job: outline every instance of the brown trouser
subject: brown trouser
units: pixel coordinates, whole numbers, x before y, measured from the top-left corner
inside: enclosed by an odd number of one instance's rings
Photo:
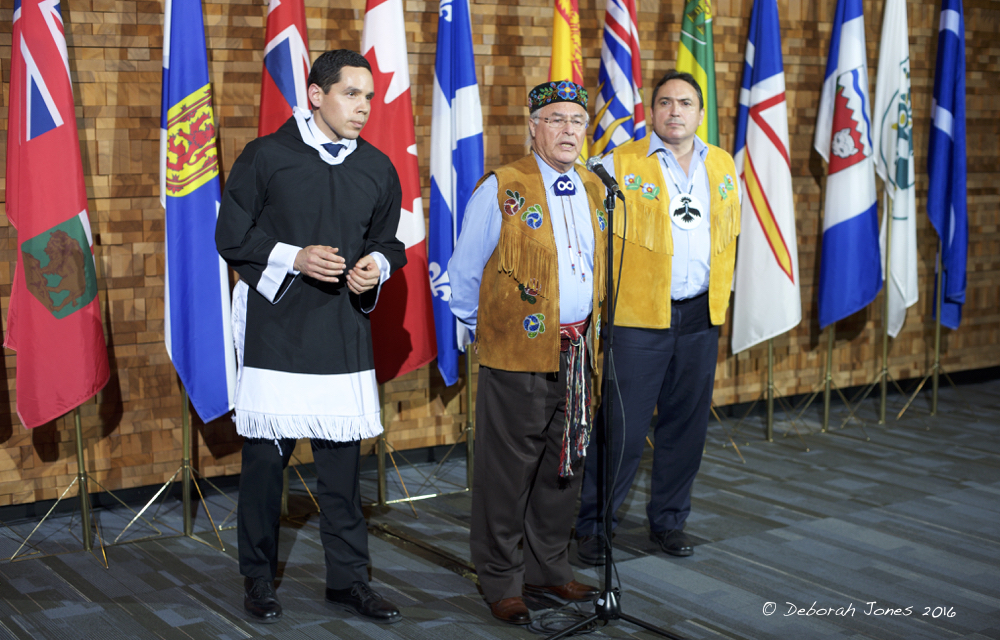
[[[565,419],[566,371],[567,356],[563,352],[559,374],[510,372],[480,366],[476,410],[475,456],[470,537],[471,554],[486,601],[491,603],[522,594],[523,583],[548,586],[565,584],[574,578],[568,555],[568,545],[582,472],[581,465],[575,465],[572,478],[558,478],[558,469]]]

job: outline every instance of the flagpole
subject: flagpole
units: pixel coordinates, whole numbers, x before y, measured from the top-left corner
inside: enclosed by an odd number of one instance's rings
[[[467,410],[465,431],[466,435],[466,451],[467,461],[466,465],[467,485],[470,491],[472,490],[474,473],[474,425],[472,381],[471,345],[467,345],[465,353],[466,383],[466,392]]]
[[[386,507],[386,470],[385,466],[386,442],[385,434],[388,424],[386,393],[384,384],[380,384],[379,389],[382,406],[381,408],[383,429],[377,440],[377,502],[379,507]]]
[[[932,399],[930,415],[935,416],[937,412],[938,390],[939,386],[940,354],[941,320],[943,292],[943,275],[942,271],[943,267],[942,259],[943,249],[943,241],[939,238],[939,243],[937,259],[937,292],[935,304],[936,308],[935,337],[935,352],[934,361],[932,369]]]
[[[886,197],[886,238],[884,292],[884,308],[882,346],[882,368],[880,374],[880,400],[878,424],[885,424],[886,418],[887,384],[889,374],[887,362],[888,356],[888,346],[889,334],[888,330],[890,306],[891,267],[893,199]]]
[[[182,382],[181,386],[182,402],[182,494],[183,526],[184,536],[192,537],[191,497],[191,444],[189,400],[186,388]]]
[[[80,500],[81,519],[83,544],[86,551],[92,551],[91,522],[90,504],[87,483],[87,475],[82,440],[82,432],[80,410],[78,406],[74,411],[74,416],[78,470],[77,478],[78,484],[78,493]]]
[[[830,325],[829,329],[828,350],[826,368],[826,374],[824,386],[824,397],[823,418],[821,431],[825,433],[828,429],[830,412],[830,401],[832,378],[832,364],[835,336],[835,322]]]
[[[768,340],[767,396],[766,404],[767,408],[766,437],[768,442],[773,442],[773,425],[774,411],[773,407],[774,399],[774,383],[773,376],[774,372],[773,351],[773,338]]]

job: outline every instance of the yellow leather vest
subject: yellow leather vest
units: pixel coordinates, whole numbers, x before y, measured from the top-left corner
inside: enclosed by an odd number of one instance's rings
[[[496,369],[524,372],[557,372],[560,365],[560,331],[558,260],[544,183],[533,154],[486,174],[480,183],[494,173],[498,181],[498,201],[502,223],[498,245],[485,266],[480,287],[476,341],[480,364]],[[588,172],[578,171],[587,192],[595,241],[594,246],[593,310],[588,338],[593,366],[596,370],[595,346],[600,324],[600,307],[605,295],[607,226],[603,203],[604,188],[600,181]]]
[[[669,213],[671,194],[664,180],[659,159],[654,155],[648,156],[649,136],[618,147],[613,152],[615,174],[624,194],[628,213],[627,228],[620,210],[615,212],[614,234],[623,241],[616,243],[614,261],[615,286],[621,286],[614,324],[621,326],[661,329],[671,327],[671,274],[673,250],[672,225]],[[710,318],[713,325],[722,325],[728,307],[735,265],[736,239],[740,231],[740,203],[736,186],[737,175],[732,157],[720,147],[710,145],[705,160],[711,197],[710,208],[711,249],[708,293]],[[617,262],[624,252],[620,284]]]

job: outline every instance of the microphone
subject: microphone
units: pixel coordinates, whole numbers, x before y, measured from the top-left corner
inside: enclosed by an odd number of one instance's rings
[[[618,184],[614,178],[612,178],[603,165],[599,156],[592,156],[587,160],[586,165],[587,169],[596,174],[601,180],[609,191],[620,196],[620,190]]]

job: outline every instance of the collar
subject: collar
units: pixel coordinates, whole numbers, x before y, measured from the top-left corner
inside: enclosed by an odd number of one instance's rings
[[[532,152],[534,156],[542,176],[544,186],[548,194],[556,181],[563,176],[569,176],[574,183],[578,191],[583,188],[583,184],[577,173],[575,165],[568,171],[564,173],[559,172],[541,159],[536,153]]]
[[[313,121],[313,112],[296,106],[293,110],[293,116],[296,121],[302,141],[317,150],[321,158],[329,164],[340,164],[344,158],[357,148],[357,139],[342,140],[337,144],[343,144],[346,148],[335,158],[323,148],[321,144],[333,142],[318,129]]]
[[[665,145],[654,130],[649,137],[649,146],[647,156],[648,157],[659,151],[663,151],[667,156],[676,158],[672,152]],[[694,138],[694,153],[700,157],[704,161],[707,156],[709,150],[708,146],[696,135]]]

